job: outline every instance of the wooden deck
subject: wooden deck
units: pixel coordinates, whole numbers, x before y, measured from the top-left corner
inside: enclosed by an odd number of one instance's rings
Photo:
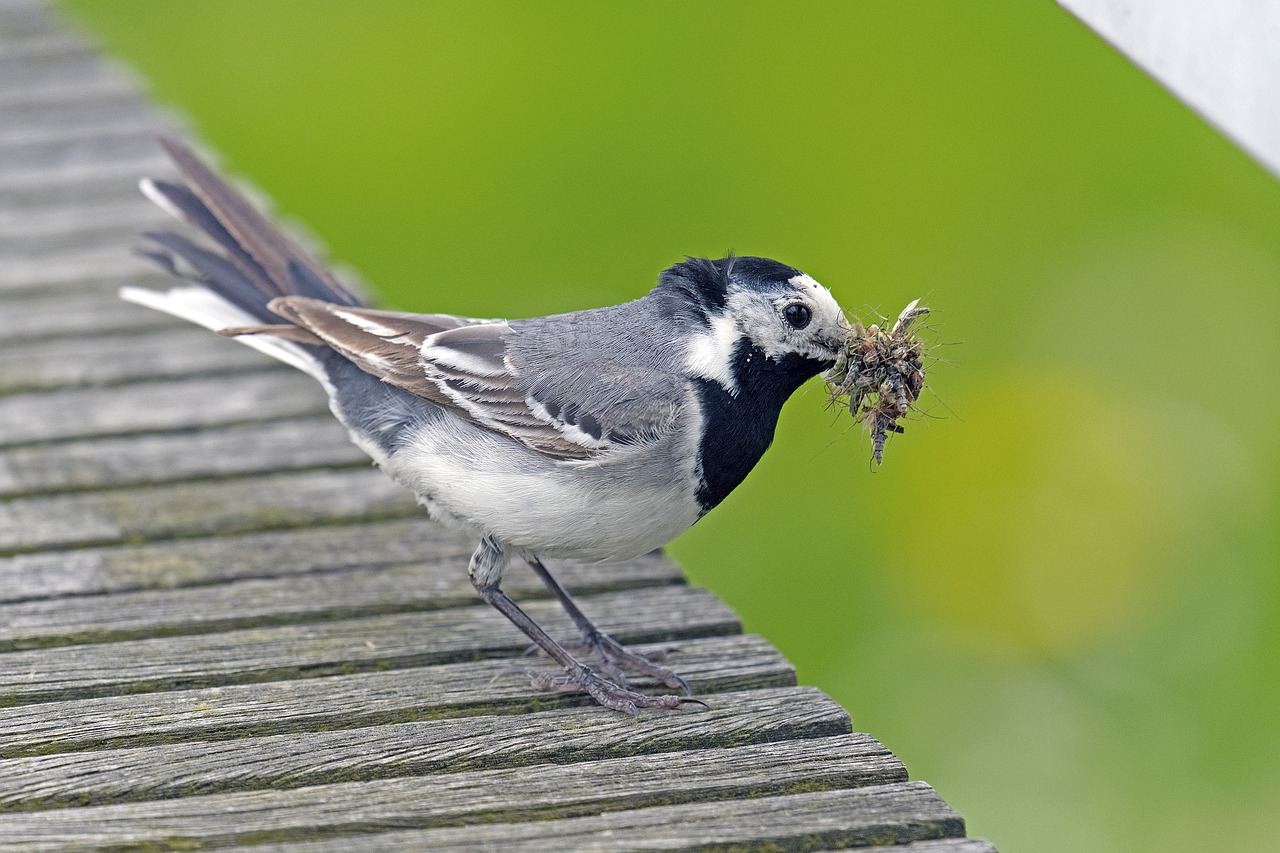
[[[546,664],[522,658],[523,636],[474,597],[464,567],[473,545],[426,520],[409,495],[371,467],[328,415],[313,381],[240,345],[116,299],[120,283],[166,284],[164,278],[130,255],[137,231],[164,219],[134,189],[139,175],[168,173],[153,137],[163,126],[136,87],[31,0],[0,0],[0,849],[256,849],[808,850],[882,844],[898,850],[982,853],[990,844],[964,838],[964,820],[871,736],[852,732],[848,713],[816,689],[795,686],[794,670],[763,638],[741,634],[737,617],[710,592],[688,586],[672,561],[656,554],[615,568],[555,566],[590,614],[621,640],[673,649],[673,663],[712,708],[699,712],[610,713],[576,696],[534,694],[517,670]],[[540,621],[568,636],[571,627],[527,570],[514,569],[508,587]]]

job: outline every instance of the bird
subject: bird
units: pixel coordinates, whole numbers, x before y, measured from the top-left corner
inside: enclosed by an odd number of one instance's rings
[[[535,689],[586,693],[603,707],[635,715],[639,709],[705,706],[659,654],[633,653],[594,625],[547,569],[543,559],[560,558],[595,564],[626,560],[660,548],[695,524],[741,483],[771,444],[782,406],[808,379],[832,367],[847,338],[848,322],[829,290],[795,267],[762,257],[686,258],[663,271],[651,291],[625,303],[533,318],[505,320],[383,310],[368,306],[183,143],[167,136],[158,141],[176,167],[180,180],[142,179],[141,192],[191,229],[145,231],[141,253],[181,280],[166,290],[126,285],[121,298],[182,318],[243,342],[316,378],[349,436],[386,474],[412,491],[431,518],[471,534],[478,543],[467,568],[477,596],[501,613],[561,670],[529,675]],[[514,557],[527,563],[570,617],[581,637],[566,644],[554,639],[501,589],[502,573]],[[626,673],[648,675],[675,692],[655,695],[631,689]]]

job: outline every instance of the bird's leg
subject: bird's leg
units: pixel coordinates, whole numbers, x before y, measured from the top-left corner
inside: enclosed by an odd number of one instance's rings
[[[600,704],[610,709],[636,714],[641,707],[676,709],[687,703],[703,704],[696,700],[669,695],[649,696],[629,690],[609,681],[575,659],[567,650],[548,635],[539,625],[499,588],[501,575],[509,557],[503,546],[491,537],[484,537],[470,560],[469,573],[473,585],[482,599],[500,612],[551,658],[564,668],[565,676],[552,680],[535,681],[535,685],[545,689],[580,690],[589,694]]]
[[[557,599],[581,633],[582,644],[593,653],[601,663],[601,668],[612,678],[625,686],[626,678],[622,670],[627,669],[651,676],[670,688],[683,690],[687,696],[692,694],[685,680],[669,669],[656,662],[666,657],[660,653],[651,657],[632,652],[595,626],[581,610],[540,560],[532,555],[525,555],[525,560]]]

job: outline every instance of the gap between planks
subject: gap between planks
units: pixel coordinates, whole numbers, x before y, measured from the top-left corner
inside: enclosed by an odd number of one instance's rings
[[[383,615],[98,644],[59,646],[0,654],[0,706],[57,700],[271,681],[518,655],[528,644],[494,609],[479,604],[440,610]],[[661,642],[742,632],[738,616],[708,590],[680,585],[665,585],[583,597],[582,608],[602,628],[624,643]],[[577,633],[556,602],[538,599],[527,604],[530,615],[554,635],[573,636]]]
[[[450,538],[434,544],[411,562],[317,572],[279,578],[235,580],[218,585],[115,593],[109,597],[64,596],[13,603],[0,603],[0,652],[26,649],[211,633],[244,628],[443,609],[476,604],[478,600],[465,570],[475,545]],[[684,582],[681,572],[670,560],[657,553],[605,566],[556,562],[548,563],[558,580],[576,596]],[[545,585],[521,563],[504,574],[504,590],[520,599],[546,597]]]
[[[55,441],[134,435],[142,433],[238,424],[328,412],[323,393],[311,378],[283,368],[229,376],[160,380],[107,389],[96,388],[17,394],[0,397],[0,447],[37,444]]]
[[[124,388],[134,382],[278,370],[279,364],[243,344],[215,337],[207,330],[188,325],[184,327],[137,330],[127,335],[25,341],[22,346],[0,347],[0,396],[22,392],[47,391],[87,386]]]
[[[461,552],[474,545],[470,539],[419,514],[405,519],[376,522],[335,523],[326,526],[81,549],[70,551],[47,551],[0,558],[0,601],[24,601],[70,596],[184,588],[242,580],[284,578],[379,567],[433,560],[436,552]]]
[[[22,498],[0,502],[0,551],[2,555],[169,538],[182,538],[306,526],[343,521],[401,518],[422,512],[411,493],[375,468],[321,469],[126,489]]]
[[[0,759],[195,741],[213,741],[292,732],[323,731],[484,714],[518,714],[563,707],[583,707],[595,714],[591,701],[580,694],[538,692],[531,690],[526,671],[552,666],[543,660],[519,656],[485,660],[272,682],[60,701],[0,709]],[[772,687],[795,687],[795,668],[763,638],[752,635],[724,635],[632,647],[644,653],[663,653],[699,695]],[[651,679],[636,678],[641,688],[659,689]]]
[[[739,853],[743,851],[809,851],[822,848],[872,847],[892,853],[923,853],[927,850],[970,853],[974,847],[918,847],[914,842],[931,839],[960,838],[965,832],[964,820],[923,781],[898,784],[675,805],[661,805],[535,822],[488,822],[450,827],[343,836],[314,841],[268,843],[258,846],[238,844],[236,849],[298,853],[375,849],[384,853],[427,850],[440,851],[508,850],[515,844],[524,853],[559,853],[568,849],[581,853],[651,850]]]
[[[345,431],[329,414],[319,416],[247,423],[230,426],[99,439],[71,440],[65,442],[0,449],[0,499],[164,484],[318,468],[371,467],[369,457],[351,443]]]
[[[100,750],[0,760],[0,811],[17,811],[178,798],[235,791],[295,788],[311,785],[606,759],[851,734],[850,715],[822,692],[808,687],[785,687],[723,693],[707,697],[709,705],[680,711],[644,710],[634,717],[598,709],[565,708],[514,715],[484,715],[381,725],[362,728]]]
[[[203,846],[289,838],[310,838],[410,827],[433,827],[517,820],[552,820],[636,807],[760,798],[800,790],[810,791],[904,783],[907,775],[900,762],[872,737],[860,734],[837,734],[824,737],[780,741],[747,747],[715,747],[678,753],[663,753],[506,769],[461,771],[444,775],[373,780],[361,783],[334,783],[290,789],[205,795],[175,800],[73,808],[31,815],[0,814],[0,836],[14,844],[85,846],[163,844],[178,837]],[[224,819],[227,813],[245,814],[245,820],[233,826]]]

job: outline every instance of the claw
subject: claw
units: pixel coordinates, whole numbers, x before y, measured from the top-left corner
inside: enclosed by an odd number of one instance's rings
[[[534,674],[530,680],[536,689],[554,691],[584,691],[606,708],[633,714],[643,707],[677,709],[689,703],[707,707],[706,703],[694,699],[686,681],[656,661],[665,659],[668,650],[643,655],[632,652],[598,629],[578,607],[541,562],[533,555],[525,555],[526,562],[543,581],[581,632],[580,643],[563,645],[555,641],[495,584],[476,586],[482,598],[494,606],[536,644],[524,654],[543,654],[554,659],[564,669],[561,675]],[[669,687],[682,690],[685,697],[670,695],[651,696],[628,689],[624,669],[650,676]],[[488,556],[493,544],[485,539],[472,562]],[[581,657],[595,658],[606,679],[580,661]]]
[[[687,696],[662,695],[652,696],[637,692],[603,677],[588,667],[582,666],[577,673],[557,673],[537,672],[526,669],[517,670],[529,678],[534,689],[544,692],[585,692],[604,707],[636,716],[641,708],[657,708],[676,710],[690,704],[710,708],[705,701]]]
[[[583,667],[578,677],[582,690],[590,694],[597,702],[606,707],[636,716],[640,708],[657,708],[676,710],[687,704],[696,704],[709,707],[699,700],[671,695],[650,696],[627,689],[603,678],[589,668]]]
[[[670,653],[678,651],[677,646],[643,653],[632,652],[605,633],[599,630],[585,634],[578,642],[564,643],[563,647],[576,657],[594,656],[598,662],[600,670],[612,681],[624,687],[628,684],[625,670],[649,676],[670,688],[680,690],[687,696],[692,696],[692,691],[686,680],[665,666],[660,665],[658,661],[665,661]],[[545,656],[545,652],[535,644],[524,650],[524,657]]]

